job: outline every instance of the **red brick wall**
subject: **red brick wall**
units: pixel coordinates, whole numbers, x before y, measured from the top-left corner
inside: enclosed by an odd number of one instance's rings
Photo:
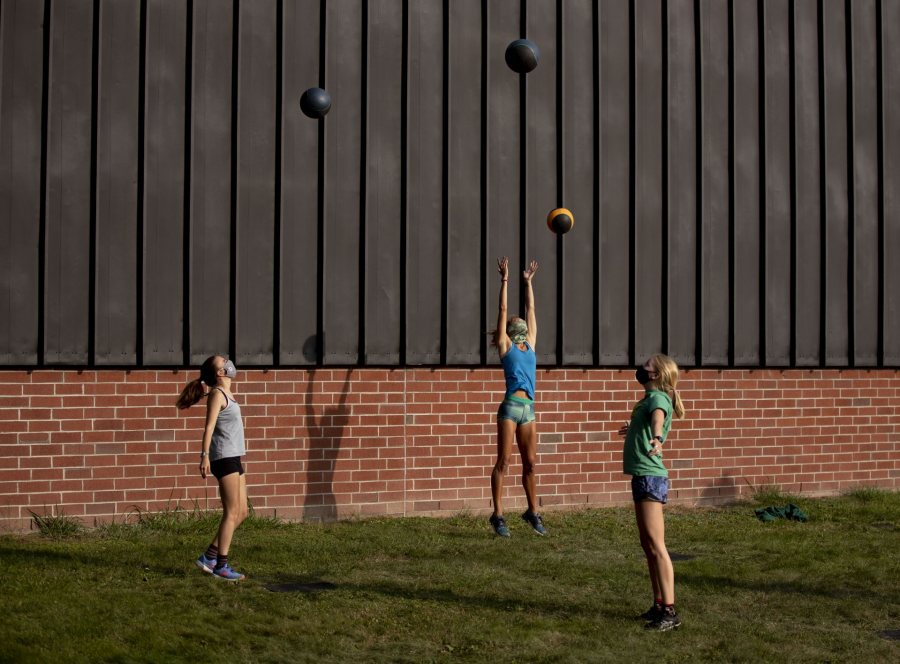
[[[482,369],[325,369],[242,371],[233,388],[245,414],[249,495],[257,512],[293,519],[315,519],[362,515],[451,514],[465,509],[484,514],[491,510],[489,472],[495,457],[495,411],[504,387],[500,371]],[[63,511],[88,523],[124,517],[134,509],[217,507],[215,479],[201,480],[197,469],[204,405],[180,413],[172,404],[193,371],[0,371],[0,528],[27,528],[30,510],[40,513]],[[900,373],[892,370],[706,370],[684,371],[680,388],[688,411],[686,419],[676,422],[666,450],[675,502],[715,501],[747,493],[751,486],[772,485],[803,494],[832,493],[858,485],[900,488]],[[550,369],[538,373],[539,491],[544,508],[628,502],[628,479],[621,474],[620,441],[613,432],[626,420],[639,392],[631,371]],[[516,453],[505,491],[510,512],[523,506]]]

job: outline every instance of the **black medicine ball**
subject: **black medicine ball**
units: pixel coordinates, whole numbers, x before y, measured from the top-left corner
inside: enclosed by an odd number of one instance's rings
[[[303,113],[310,118],[317,119],[324,117],[330,109],[331,105],[331,98],[327,91],[321,88],[314,87],[306,90],[302,95],[300,99],[300,106]]]
[[[517,39],[509,44],[505,53],[505,60],[510,69],[518,73],[528,73],[535,69],[539,61],[540,55],[540,51],[535,43],[527,39]]]

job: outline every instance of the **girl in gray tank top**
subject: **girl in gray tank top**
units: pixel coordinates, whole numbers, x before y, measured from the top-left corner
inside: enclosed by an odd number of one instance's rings
[[[246,480],[241,458],[246,453],[241,409],[231,392],[231,385],[237,371],[233,363],[223,356],[215,355],[208,358],[200,368],[200,377],[186,384],[177,402],[178,409],[187,409],[202,399],[207,398],[207,412],[201,445],[199,470],[203,480],[211,473],[217,479],[223,507],[223,515],[216,535],[206,550],[196,561],[197,567],[219,579],[230,581],[242,581],[246,576],[235,571],[228,563],[229,548],[235,531],[248,514]]]

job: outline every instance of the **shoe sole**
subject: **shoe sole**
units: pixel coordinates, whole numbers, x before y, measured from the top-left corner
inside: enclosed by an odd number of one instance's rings
[[[246,577],[243,576],[239,578],[231,579],[224,577],[221,576],[214,573],[213,572],[213,576],[218,579],[223,581],[235,583],[235,582],[239,582],[245,580]]]
[[[529,525],[529,526],[536,535],[542,536],[546,535],[546,530],[543,532],[541,532],[532,526],[532,525],[528,520],[523,518],[524,522]]]
[[[662,632],[671,631],[680,627],[682,623],[673,624],[665,627],[659,628],[653,628],[648,624],[645,628],[649,631],[653,631]]]
[[[196,566],[201,569],[204,573],[208,573],[211,574],[213,573],[213,569],[209,568],[208,566],[204,564],[199,561],[195,561]]]

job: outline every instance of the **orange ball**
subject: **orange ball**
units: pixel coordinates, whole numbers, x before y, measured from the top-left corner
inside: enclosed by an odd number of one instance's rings
[[[559,234],[564,234],[570,231],[574,225],[574,217],[568,209],[564,208],[558,208],[553,210],[548,214],[547,221],[548,228],[553,232]]]

